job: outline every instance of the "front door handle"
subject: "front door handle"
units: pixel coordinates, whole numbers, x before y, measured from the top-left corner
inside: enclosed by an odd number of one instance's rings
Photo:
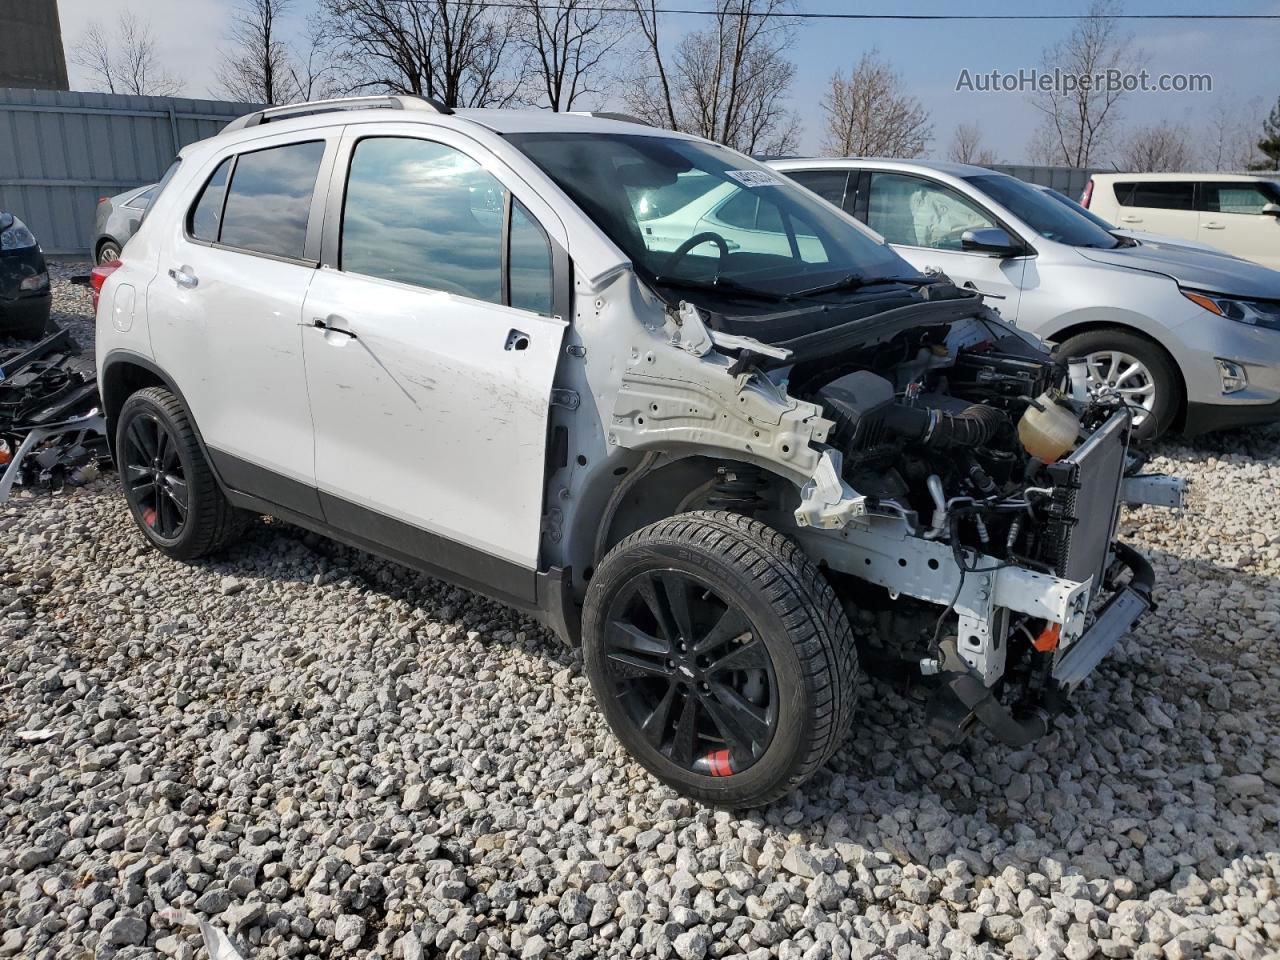
[[[168,269],[168,274],[180,288],[191,289],[196,287],[199,282],[192,269],[188,264],[181,267]]]
[[[1141,223],[1143,218],[1133,215],[1128,215],[1120,217],[1120,221],[1127,223]]]
[[[1208,229],[1218,230],[1225,229],[1225,223],[1216,221],[1205,222],[1204,227]]]
[[[513,328],[509,332],[505,344],[504,349],[508,351],[522,351],[528,349],[531,341],[528,334]]]
[[[341,322],[341,318],[332,315],[327,318],[315,317],[312,322],[313,327],[323,330],[327,333],[341,334],[353,340],[358,339],[357,334],[353,331],[335,325],[335,322]]]

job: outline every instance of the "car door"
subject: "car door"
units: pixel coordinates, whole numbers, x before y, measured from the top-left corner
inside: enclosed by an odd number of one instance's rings
[[[1194,240],[1198,231],[1198,216],[1195,209],[1195,185],[1193,181],[1152,180],[1148,181],[1117,181],[1114,186],[1118,209],[1115,221],[1119,227]]]
[[[550,396],[568,314],[567,237],[552,209],[497,159],[466,137],[442,128],[382,124],[349,127],[334,175],[326,226],[324,262],[307,296],[303,337],[313,420],[316,481],[329,524],[497,594],[530,598],[538,557]]]
[[[200,176],[201,188],[162,249],[159,269],[147,292],[150,333],[155,360],[180,387],[216,468],[228,485],[314,517],[320,513],[314,487],[313,435],[299,328],[305,296],[318,264],[323,203],[316,193],[337,148],[337,134],[313,133],[304,137],[269,137],[211,157]]]
[[[988,299],[988,304],[1010,322],[1017,322],[1026,257],[1001,257],[962,249],[961,237],[967,229],[1006,228],[974,200],[939,182],[909,174],[872,170],[868,192],[866,222],[871,228],[886,238],[898,253],[919,270],[938,268],[959,285],[977,290]]]
[[[1280,217],[1262,212],[1268,203],[1280,203],[1280,188],[1266,189],[1271,185],[1247,181],[1224,181],[1201,183],[1201,195],[1198,239],[1230,253],[1275,269],[1280,269]]]

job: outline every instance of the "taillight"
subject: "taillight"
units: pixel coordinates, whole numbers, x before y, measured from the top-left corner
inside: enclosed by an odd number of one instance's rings
[[[1082,194],[1080,204],[1087,209],[1090,205],[1094,184],[1093,180],[1091,179],[1087,182]]]
[[[92,302],[95,313],[98,307],[102,288],[107,278],[124,264],[119,260],[113,260],[98,265],[92,268],[90,275],[90,283]]]
[[[111,197],[103,196],[98,198],[98,205],[109,201]]]

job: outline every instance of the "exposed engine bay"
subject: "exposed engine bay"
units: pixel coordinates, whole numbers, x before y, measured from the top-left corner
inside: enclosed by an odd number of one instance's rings
[[[904,677],[928,689],[931,726],[945,738],[956,741],[980,721],[1008,744],[1023,745],[1046,732],[1051,716],[1068,708],[1067,697],[1152,605],[1153,569],[1138,553],[1114,540],[1121,502],[1181,505],[1182,480],[1137,475],[1143,460],[1129,451],[1130,413],[1118,400],[1099,401],[1083,389],[1083,370],[1054,359],[1040,342],[1008,325],[971,296],[945,295],[852,324],[822,337],[766,343],[726,330],[685,302],[667,325],[672,345],[706,362],[724,364],[735,385],[717,417],[707,387],[695,387],[690,369],[669,380],[650,363],[629,369],[612,428],[623,445],[656,449],[684,440],[705,455],[732,444],[749,463],[721,470],[705,503],[750,513],[789,531],[826,571],[853,620],[871,624],[861,657],[865,668]],[[769,473],[788,475],[796,486],[780,494]]]

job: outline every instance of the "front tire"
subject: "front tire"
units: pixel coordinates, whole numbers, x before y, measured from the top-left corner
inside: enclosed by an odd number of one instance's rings
[[[1116,328],[1100,328],[1072,336],[1058,346],[1057,355],[1064,359],[1083,359],[1087,365],[1089,391],[1101,394],[1115,393],[1142,410],[1134,408],[1133,440],[1140,441],[1154,440],[1171,427],[1176,418],[1183,399],[1181,382],[1172,361],[1160,346],[1140,335]]]
[[[721,806],[748,807],[770,803],[803,783],[828,760],[847,733],[856,695],[857,655],[849,623],[830,585],[796,543],[761,522],[736,513],[708,511],[682,514],[647,526],[619,543],[600,564],[587,591],[583,625],[585,669],[609,726],[630,753],[660,780],[693,799]]]
[[[185,561],[194,560],[221,549],[239,536],[249,518],[245,512],[235,509],[223,495],[204,456],[186,407],[172,394],[161,387],[149,387],[132,394],[122,406],[116,425],[116,457],[126,500],[139,529],[154,546],[168,556]]]

